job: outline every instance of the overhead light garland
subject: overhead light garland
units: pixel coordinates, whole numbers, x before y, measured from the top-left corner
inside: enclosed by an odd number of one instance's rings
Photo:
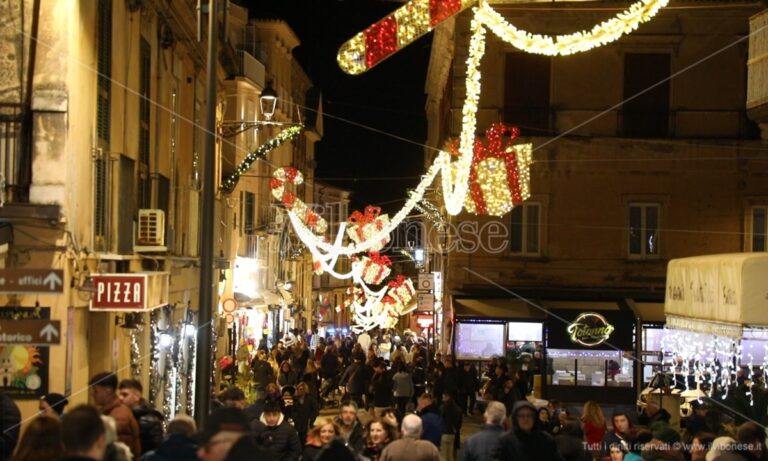
[[[267,154],[284,143],[296,137],[303,129],[302,125],[297,125],[286,128],[277,135],[249,153],[236,168],[235,172],[225,179],[219,188],[224,192],[229,194],[234,190],[241,176],[249,171],[253,163],[257,160],[266,158]]]
[[[608,20],[594,26],[589,32],[583,31],[570,34],[552,36],[535,34],[518,29],[508,22],[505,18],[483,1],[475,12],[476,18],[491,29],[501,40],[526,52],[553,56],[558,55],[568,55],[587,51],[614,41],[636,29],[640,24],[648,21],[656,15],[660,9],[667,5],[668,0],[642,0],[633,4],[627,9]]]
[[[445,218],[439,210],[438,207],[428,200],[423,198],[419,203],[416,204],[415,208],[427,218],[431,222],[436,225],[439,230],[441,230],[446,226],[447,222]]]

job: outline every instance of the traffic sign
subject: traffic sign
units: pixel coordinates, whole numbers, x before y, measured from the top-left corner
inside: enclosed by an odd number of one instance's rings
[[[24,344],[45,346],[50,345],[58,345],[61,341],[61,321],[57,320],[33,319],[35,320],[22,319],[24,320],[0,320],[0,344]]]
[[[25,294],[29,293],[44,294],[56,294],[63,293],[63,270],[55,269],[2,269],[0,272],[0,293],[6,293]]]
[[[427,291],[433,290],[434,286],[434,273],[419,273],[418,276],[418,290],[422,290]]]
[[[418,304],[417,311],[419,312],[426,311],[430,311],[434,309],[434,295],[430,293],[418,293]]]

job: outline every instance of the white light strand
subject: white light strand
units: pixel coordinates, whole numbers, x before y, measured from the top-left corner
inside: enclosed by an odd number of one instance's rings
[[[433,181],[437,174],[441,173],[443,194],[446,211],[453,216],[461,212],[468,191],[470,169],[473,156],[476,126],[476,116],[481,86],[481,75],[479,66],[485,50],[485,31],[479,20],[472,18],[472,34],[467,62],[466,92],[467,94],[462,112],[463,116],[462,120],[463,124],[460,142],[460,156],[457,162],[451,162],[448,152],[441,151],[419,184],[404,205],[390,221],[388,225],[382,228],[377,234],[358,244],[345,247],[329,244],[310,232],[299,232],[301,228],[307,227],[293,218],[291,221],[299,236],[308,248],[315,247],[328,254],[351,255],[364,252],[386,237],[403,221],[422,198],[427,188]],[[293,216],[293,212],[289,210],[289,215]]]
[[[748,361],[747,367],[748,365],[748,373],[747,378],[749,382],[749,388],[746,395],[749,395],[750,401],[750,406],[754,406],[754,400],[753,389],[754,381],[753,366],[753,362],[754,358],[752,353],[748,351],[747,355]]]
[[[460,157],[454,166],[448,162],[442,172],[442,187],[446,211],[451,215],[456,215],[461,212],[468,190],[471,165],[474,153],[475,136],[477,121],[476,117],[481,89],[481,80],[480,63],[485,51],[485,30],[478,18],[478,8],[473,8],[474,14],[471,24],[472,35],[470,40],[465,83],[466,95],[462,112],[462,131],[460,137],[459,151]]]
[[[583,31],[565,35],[550,36],[534,34],[518,29],[511,24],[500,14],[484,2],[476,9],[476,17],[492,31],[503,41],[526,52],[551,56],[560,55],[568,55],[589,50],[617,40],[622,36],[635,30],[641,23],[649,21],[663,7],[667,4],[669,0],[643,0],[633,4],[615,17],[594,26],[590,32]]]

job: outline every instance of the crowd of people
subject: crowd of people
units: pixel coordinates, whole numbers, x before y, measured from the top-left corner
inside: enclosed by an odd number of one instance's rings
[[[91,460],[128,461],[204,460],[311,461],[494,461],[659,461],[768,461],[765,429],[752,421],[733,427],[718,410],[697,402],[679,430],[669,425],[670,413],[651,400],[639,415],[616,407],[607,419],[599,402],[587,401],[578,410],[554,400],[537,409],[530,397],[530,378],[524,370],[512,370],[503,359],[488,362],[479,370],[474,362],[456,363],[451,355],[440,356],[416,341],[400,341],[385,337],[371,338],[366,334],[356,338],[340,338],[314,343],[301,339],[256,350],[250,364],[253,401],[248,401],[244,390],[230,384],[213,398],[213,410],[202,429],[189,416],[180,415],[169,422],[145,401],[140,381],[130,379],[119,381],[114,373],[99,373],[89,380],[91,404],[69,409],[65,395],[48,394],[39,401],[39,413],[20,434],[20,413],[12,400],[0,392],[0,460],[27,461]],[[484,417],[478,432],[462,439],[462,427],[473,412]]]

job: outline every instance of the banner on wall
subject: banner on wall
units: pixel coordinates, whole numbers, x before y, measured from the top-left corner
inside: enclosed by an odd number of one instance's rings
[[[12,399],[23,400],[29,400],[38,399],[48,393],[49,379],[49,347],[26,344],[2,344],[0,348],[0,391],[9,395]],[[13,307],[0,309],[0,320],[29,320],[50,319],[50,307]]]

